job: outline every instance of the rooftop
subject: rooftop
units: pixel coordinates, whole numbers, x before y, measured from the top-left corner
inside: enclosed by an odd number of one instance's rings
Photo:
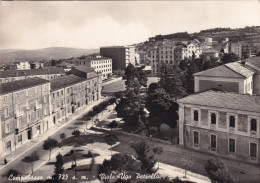
[[[34,78],[30,78],[22,80],[15,81],[1,84],[0,87],[0,94],[2,95],[4,94],[13,92],[21,90],[35,86],[40,85],[46,83],[50,82],[49,81],[41,78],[35,77]]]
[[[46,67],[37,69],[23,70],[10,70],[0,71],[0,78],[11,77],[28,76],[37,75],[41,75],[54,74],[65,73],[64,69],[60,67]]]
[[[223,92],[219,91],[215,91],[209,90],[209,91],[198,93],[192,94],[177,101],[180,103],[193,104],[203,106],[220,107],[218,108],[228,109],[241,110],[246,111],[255,112],[259,113],[260,109],[260,96],[244,95],[240,94]]]
[[[230,63],[223,65],[210,69],[200,72],[194,74],[194,76],[200,76],[217,77],[221,77],[238,78],[248,78],[248,77],[253,75],[254,73],[254,72],[247,68],[242,65],[241,63],[237,62],[234,62]]]
[[[57,78],[50,81],[51,87],[51,91],[53,91],[70,85],[78,83],[82,81],[86,80],[86,78],[83,78],[72,74],[70,75],[69,75]]]
[[[99,48],[128,48],[129,47],[134,48],[134,46],[104,46]]]
[[[87,57],[83,59],[77,58],[79,59],[75,59],[72,61],[83,62],[88,62],[102,60],[112,59],[110,58],[101,56],[99,57]]]

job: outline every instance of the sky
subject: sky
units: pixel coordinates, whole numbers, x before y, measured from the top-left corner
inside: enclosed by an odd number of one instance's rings
[[[260,26],[260,1],[229,1],[129,1],[125,2],[121,1],[67,1],[63,2],[57,1],[45,1],[37,2],[33,1],[21,2],[15,2],[5,1],[0,2],[0,49],[36,49],[50,47],[71,47],[88,49],[97,48],[101,46],[120,45],[128,45],[145,41],[150,37],[160,34],[167,34],[186,31],[190,33],[210,28],[220,27],[241,28],[247,26]]]

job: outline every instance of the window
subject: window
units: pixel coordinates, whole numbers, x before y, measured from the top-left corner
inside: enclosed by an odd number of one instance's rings
[[[216,135],[211,135],[210,142],[211,140],[211,149],[214,150],[216,149],[217,142],[216,141]]]
[[[234,116],[230,116],[229,119],[229,127],[231,128],[235,128],[235,117]]]
[[[5,108],[4,112],[5,116],[5,117],[9,117],[9,108],[7,108],[9,107]]]
[[[231,153],[235,153],[235,139],[230,138],[229,141],[229,152]]]
[[[19,135],[17,138],[18,142],[21,142],[22,140],[22,135]]]
[[[10,131],[10,123],[6,123],[5,126],[5,133],[9,133]]]
[[[29,109],[30,107],[29,101],[27,101],[26,104],[26,108]]]
[[[31,114],[27,114],[27,123],[30,123],[31,121]]]
[[[250,124],[250,131],[255,131],[256,133],[257,129],[257,123],[256,119],[251,119]]]
[[[198,111],[196,110],[194,110],[194,121],[198,121]]]
[[[215,113],[211,113],[211,124],[216,125],[216,114]]]
[[[198,145],[199,143],[199,133],[196,131],[194,131],[194,145]]]
[[[4,97],[4,102],[7,102],[7,96]]]
[[[45,107],[44,110],[44,115],[47,115],[48,113],[48,107]]]
[[[17,118],[17,121],[16,128],[20,129],[18,128],[20,128],[22,119],[21,118]]]
[[[53,98],[55,98],[55,93],[53,93]],[[68,92],[69,92],[69,91],[68,90]]]
[[[255,143],[250,143],[250,157],[252,158],[256,158],[257,156],[257,144]]]

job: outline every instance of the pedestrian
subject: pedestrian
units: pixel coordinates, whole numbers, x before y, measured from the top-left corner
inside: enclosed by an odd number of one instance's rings
[[[6,157],[4,160],[4,163],[6,166],[7,162]]]

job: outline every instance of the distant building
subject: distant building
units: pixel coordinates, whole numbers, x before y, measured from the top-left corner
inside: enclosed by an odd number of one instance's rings
[[[17,70],[17,65],[16,64],[12,64],[7,66],[3,69],[6,70]]]
[[[42,62],[31,62],[30,65],[31,70],[32,69],[36,69],[43,68],[44,67],[44,63]]]
[[[58,123],[65,119],[65,118],[73,113],[79,109],[97,100],[101,97],[101,93],[102,85],[101,75],[94,75],[88,78],[80,77],[72,74],[70,75],[55,79],[51,81],[51,93],[52,115],[52,120],[54,124]]]
[[[235,53],[241,60],[242,56],[242,44],[238,43],[230,43],[230,52]]]
[[[51,121],[50,114],[51,109],[50,102],[50,82],[46,80],[39,78],[30,78],[28,79],[22,80],[5,83],[0,85],[0,119],[1,123],[0,140],[0,152],[1,156],[8,154],[29,140],[34,138],[45,131],[53,125]]]
[[[140,57],[139,53],[135,53],[135,65],[140,65]]]
[[[252,70],[245,67],[242,63],[238,62],[233,62],[210,69],[200,72],[194,74],[194,80],[195,92],[202,92],[211,89],[217,89],[222,91],[233,92],[241,94],[253,94],[253,75],[255,74]]]
[[[112,59],[110,58],[100,56],[96,56],[94,57],[87,57],[80,59],[73,59],[73,60],[69,62],[73,64],[76,66],[88,66],[92,68],[97,72],[103,73],[102,74],[102,78],[103,80],[108,78],[108,77],[112,76]]]
[[[207,92],[196,93],[178,100],[179,108],[179,144],[185,148],[190,148],[195,150],[207,152],[222,157],[227,157],[232,159],[236,159],[241,161],[259,164],[260,160],[260,153],[259,149],[260,143],[260,96],[245,95],[215,91],[205,91]]]
[[[135,65],[135,47],[133,46],[111,46],[109,47],[102,47],[100,48],[100,52],[101,56],[107,57],[112,59],[112,69],[115,70],[124,70],[128,65],[129,64]]]
[[[242,56],[249,57],[256,56],[257,52],[257,45],[256,47],[253,43],[247,42],[243,43],[242,44]]]
[[[178,63],[186,58],[192,58],[194,56],[195,59],[200,57],[200,56],[202,53],[202,49],[199,45],[194,43],[192,43],[185,45],[186,44],[181,44],[175,47],[177,48],[174,49],[175,61]]]
[[[17,70],[29,70],[30,68],[30,63],[27,61],[22,61],[20,62],[13,62],[13,64],[17,65]]]
[[[213,58],[219,58],[219,52],[213,49],[203,49],[202,52],[201,56],[206,58],[207,60],[211,60]]]
[[[147,52],[143,51],[137,51],[137,52],[139,55],[140,60],[140,64],[146,64],[147,56]]]
[[[44,79],[49,80],[53,79],[66,75],[64,69],[60,67],[44,67],[44,68],[25,70],[7,71],[0,71],[0,84],[18,80],[21,80],[34,77],[38,77]]]

